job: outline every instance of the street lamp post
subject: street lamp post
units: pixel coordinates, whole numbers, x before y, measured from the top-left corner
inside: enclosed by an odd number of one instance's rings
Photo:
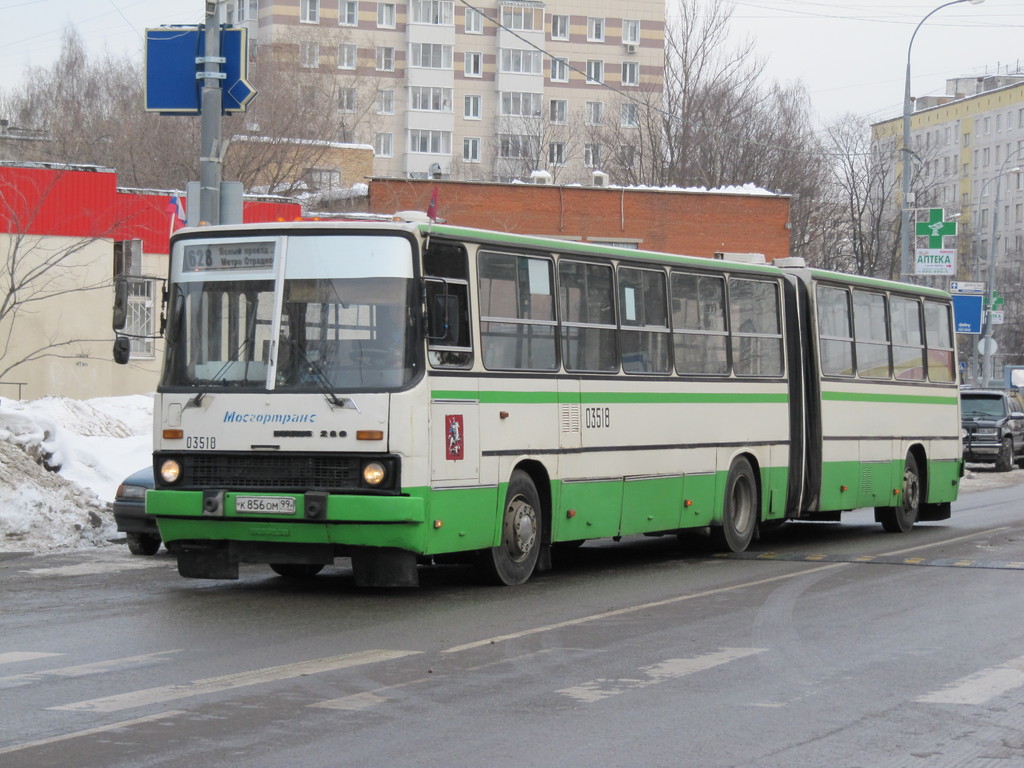
[[[910,273],[910,246],[911,242],[910,217],[912,206],[910,199],[911,189],[911,178],[910,167],[912,151],[910,147],[912,106],[911,87],[911,53],[916,34],[927,19],[940,10],[955,5],[966,3],[977,5],[985,0],[953,0],[936,7],[922,18],[915,28],[911,36],[907,51],[902,127],[903,139],[902,201],[901,208],[901,279],[907,279]]]

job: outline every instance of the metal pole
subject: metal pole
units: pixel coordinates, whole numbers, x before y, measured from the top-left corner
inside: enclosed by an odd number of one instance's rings
[[[998,224],[1001,185],[1000,180],[1005,173],[1001,173],[994,178],[996,188],[992,220],[992,233],[987,265],[988,277],[988,283],[986,289],[987,306],[985,316],[982,356],[982,386],[988,386],[992,378],[992,352],[991,348],[993,328],[992,317],[993,302],[995,295],[995,265],[997,252]]]
[[[902,195],[901,212],[901,280],[908,280],[911,273],[910,267],[911,263],[910,259],[912,235],[910,229],[910,214],[913,207],[911,200],[911,159],[912,151],[910,147],[912,106],[911,87],[911,53],[916,34],[927,19],[940,10],[955,5],[968,2],[975,6],[985,0],[953,0],[935,8],[922,18],[915,28],[908,43],[905,77],[905,86],[902,123],[903,145]]]
[[[220,192],[222,171],[221,152],[221,124],[222,106],[221,75],[220,32],[218,8],[219,0],[207,0],[206,5],[205,30],[205,44],[201,71],[204,76],[200,103],[201,123],[200,183],[200,223],[215,225],[220,223]]]

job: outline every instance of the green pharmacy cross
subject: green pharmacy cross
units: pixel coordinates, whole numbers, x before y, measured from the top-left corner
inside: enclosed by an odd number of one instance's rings
[[[957,232],[957,224],[953,221],[944,221],[944,209],[929,209],[929,218],[927,222],[917,222],[916,227],[916,236],[928,237],[929,249],[943,249],[943,236],[955,236]]]

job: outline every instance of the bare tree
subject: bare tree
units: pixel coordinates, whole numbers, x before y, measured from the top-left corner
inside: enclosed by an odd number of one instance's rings
[[[59,182],[59,174],[30,201],[26,193],[10,183],[0,188],[0,215],[6,234],[0,236],[0,373],[0,380],[27,363],[49,357],[75,358],[87,355],[87,345],[94,343],[108,343],[110,338],[86,338],[81,335],[81,323],[72,317],[62,325],[59,311],[61,297],[111,288],[110,274],[100,277],[102,270],[92,272],[93,277],[82,280],[99,257],[87,253],[94,244],[107,243],[117,224],[111,224],[109,232],[78,238],[57,238],[33,234],[35,220],[43,209],[43,203]],[[103,250],[105,263],[110,250],[107,245]],[[39,316],[46,314],[47,322],[39,322]],[[25,338],[34,338],[27,346]]]

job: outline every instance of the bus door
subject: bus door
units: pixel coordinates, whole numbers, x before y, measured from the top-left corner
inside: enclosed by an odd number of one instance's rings
[[[783,282],[785,298],[787,346],[789,378],[790,434],[789,472],[786,509],[786,517],[798,517],[801,511],[816,508],[820,494],[822,449],[820,387],[818,383],[812,317],[813,307],[808,273],[795,269],[786,269]]]

